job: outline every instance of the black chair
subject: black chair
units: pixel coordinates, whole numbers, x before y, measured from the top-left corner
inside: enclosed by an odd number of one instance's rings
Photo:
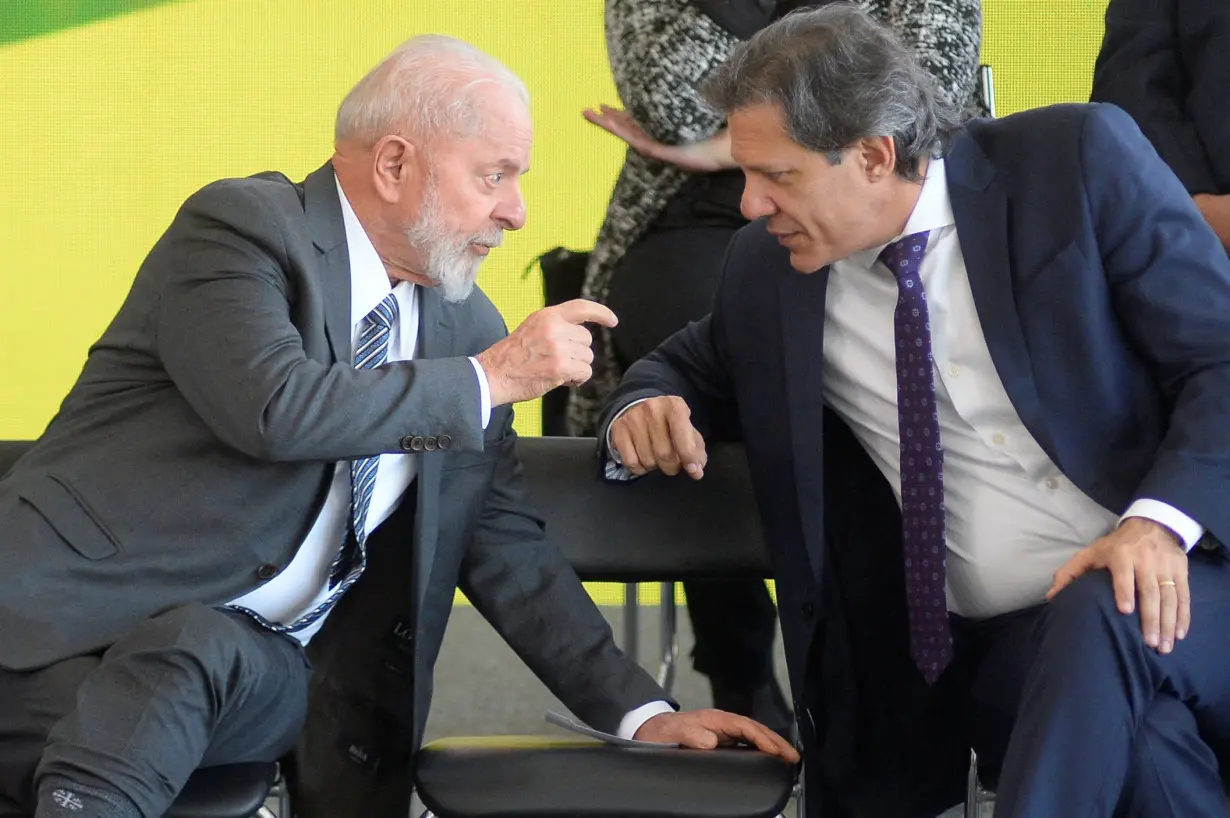
[[[422,748],[416,764],[416,789],[425,806],[438,818],[513,818],[517,816],[573,816],[577,818],[748,818],[778,815],[789,799],[795,779],[795,769],[777,758],[749,750],[703,751],[612,747],[595,741],[537,736],[442,739]],[[594,439],[522,438],[517,445],[536,509],[544,515],[552,540],[563,550],[581,578],[588,581],[671,582],[692,577],[769,577],[770,568],[741,445],[713,445],[703,481],[653,475],[619,486],[599,481]]]
[[[279,800],[278,818],[291,818],[285,787],[279,785],[279,768],[277,763],[249,763],[201,769],[192,776],[168,812],[165,818],[273,818],[274,814],[265,807],[266,800],[273,792]],[[33,443],[27,441],[0,441],[0,477],[4,476]]]

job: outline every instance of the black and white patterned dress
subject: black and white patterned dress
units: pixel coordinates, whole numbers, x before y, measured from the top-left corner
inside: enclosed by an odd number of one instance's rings
[[[607,0],[605,8],[606,42],[615,84],[623,106],[652,138],[668,144],[687,144],[714,136],[724,122],[707,106],[698,90],[704,78],[726,58],[739,40],[686,0]],[[981,0],[863,0],[860,5],[879,20],[887,22],[930,70],[950,99],[964,102],[973,113],[980,110],[976,98],[981,35]],[[606,304],[612,272],[629,247],[644,233],[691,174],[629,150],[613,190],[608,209],[587,266],[583,296]],[[573,434],[592,435],[605,397],[617,386],[622,373],[615,364],[610,333],[604,329],[597,334],[592,379],[571,394],[568,423]]]

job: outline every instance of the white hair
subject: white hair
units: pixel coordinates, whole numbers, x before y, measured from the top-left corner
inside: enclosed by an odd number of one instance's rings
[[[528,106],[529,93],[523,82],[496,58],[463,41],[443,35],[419,35],[405,42],[365,76],[346,96],[339,107],[335,127],[336,142],[359,139],[371,146],[384,135],[408,128],[414,136],[429,138],[441,134],[472,136],[480,131],[484,122],[478,89],[493,82],[514,93]]]

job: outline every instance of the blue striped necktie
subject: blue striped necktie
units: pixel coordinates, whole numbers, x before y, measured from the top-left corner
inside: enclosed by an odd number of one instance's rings
[[[351,514],[340,548],[330,568],[329,583],[330,592],[325,600],[290,624],[275,623],[248,608],[235,606],[265,627],[276,632],[291,633],[305,629],[327,614],[346,592],[361,577],[366,565],[366,521],[372,498],[379,462],[379,455],[357,458],[351,462]],[[390,292],[363,320],[354,362],[355,369],[373,369],[387,363],[391,330],[399,319],[399,306],[395,295]]]

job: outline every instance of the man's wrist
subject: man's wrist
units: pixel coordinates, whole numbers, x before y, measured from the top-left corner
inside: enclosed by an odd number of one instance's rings
[[[1152,498],[1138,498],[1130,505],[1121,518],[1120,525],[1125,525],[1134,520],[1143,521],[1133,524],[1134,527],[1149,523],[1159,526],[1175,537],[1179,546],[1185,551],[1190,551],[1204,535],[1204,527],[1180,509],[1166,502]],[[1143,528],[1137,529],[1143,533],[1147,530]]]
[[[651,719],[661,714],[677,712],[676,708],[664,700],[655,700],[642,705],[626,714],[621,721],[617,731],[618,737],[626,739],[633,739],[642,726]]]
[[[1120,527],[1132,533],[1144,536],[1151,534],[1160,534],[1165,537],[1181,550],[1187,550],[1182,538],[1179,534],[1169,527],[1150,518],[1138,516],[1126,517]]]
[[[480,397],[480,426],[485,430],[489,424],[492,410],[490,383],[485,371],[476,357],[470,357],[469,359],[475,371],[479,387]]]
[[[487,388],[487,394],[491,407],[499,406],[508,402],[502,386],[501,379],[494,374],[495,365],[485,351],[471,358],[474,363],[482,372]]]

